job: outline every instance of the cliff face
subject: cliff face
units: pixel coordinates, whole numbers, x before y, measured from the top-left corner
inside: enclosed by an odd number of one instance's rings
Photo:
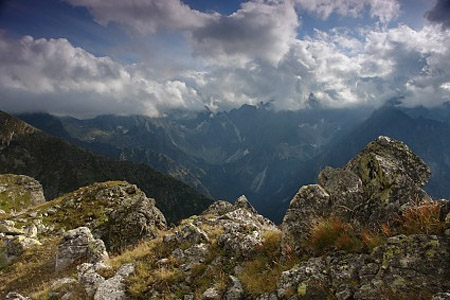
[[[319,175],[319,184],[302,187],[293,199],[281,225],[277,226],[259,214],[242,195],[233,203],[218,200],[202,213],[183,220],[175,227],[167,228],[165,218],[155,206],[155,201],[146,197],[136,186],[125,182],[96,183],[42,204],[0,214],[0,298],[15,299],[265,299],[450,299],[450,203],[445,200],[433,200],[422,190],[430,175],[429,167],[404,144],[387,137],[379,137],[341,169],[326,168]]]

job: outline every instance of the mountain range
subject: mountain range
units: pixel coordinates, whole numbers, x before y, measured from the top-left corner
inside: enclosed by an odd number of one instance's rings
[[[0,174],[10,173],[26,175],[36,178],[43,185],[45,197],[49,200],[86,185],[105,180],[126,180],[140,186],[148,196],[156,199],[157,206],[165,213],[169,222],[176,222],[182,218],[203,211],[213,200],[199,193],[189,186],[161,173],[146,165],[133,163],[127,161],[108,158],[73,145],[56,137],[49,135],[34,127],[18,119],[0,111]],[[57,131],[57,127],[52,127]]]
[[[316,182],[316,173],[326,165],[337,166],[344,164],[370,141],[380,135],[387,135],[405,142],[431,166],[432,176],[426,191],[435,197],[442,198],[450,197],[447,185],[450,179],[450,106],[447,102],[442,107],[432,108],[419,107],[407,108],[400,106],[395,100],[374,111],[368,108],[326,109],[313,104],[307,109],[296,111],[275,111],[270,104],[246,105],[228,112],[214,113],[208,110],[197,113],[175,111],[158,118],[139,116],[121,116],[103,115],[93,119],[81,120],[70,117],[57,117],[46,114],[25,114],[18,117],[50,134],[97,153],[118,159],[143,163],[186,183],[204,194],[216,199],[234,199],[244,193],[259,212],[277,222],[281,221],[291,199],[300,185]]]

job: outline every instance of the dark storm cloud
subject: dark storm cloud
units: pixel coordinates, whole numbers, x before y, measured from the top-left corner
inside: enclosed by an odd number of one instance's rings
[[[431,10],[427,12],[425,16],[430,22],[435,23],[441,24],[442,28],[445,29],[449,29],[450,27],[450,0],[438,0],[436,4]]]

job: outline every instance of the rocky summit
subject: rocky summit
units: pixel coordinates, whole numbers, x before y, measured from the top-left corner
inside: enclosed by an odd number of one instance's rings
[[[288,300],[303,299],[428,299],[439,300],[450,299],[450,203],[443,199],[434,200],[423,190],[430,176],[429,167],[403,143],[381,135],[341,168],[326,167],[318,176],[318,183],[301,187],[291,201],[282,223],[278,226],[257,212],[244,195],[233,202],[215,201],[203,213],[181,220],[176,226],[168,227],[164,216],[156,206],[154,199],[148,197],[136,186],[123,181],[110,181],[87,186],[44,203],[39,184],[30,178],[10,180],[1,184],[0,245],[0,299],[88,299],[100,300],[155,299],[228,299]]]

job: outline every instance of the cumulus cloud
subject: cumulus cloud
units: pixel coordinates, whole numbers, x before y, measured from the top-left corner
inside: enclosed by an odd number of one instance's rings
[[[369,13],[372,18],[378,18],[383,23],[387,23],[397,17],[400,11],[400,5],[397,0],[295,0],[298,5],[304,10],[315,13],[324,19],[327,19],[333,12],[343,16],[357,17],[361,15],[366,7],[369,7]]]
[[[217,13],[205,13],[192,9],[178,0],[136,0],[132,1],[112,0],[65,0],[74,5],[87,7],[98,23],[106,25],[112,21],[142,34],[149,34],[164,31],[176,31],[183,32],[191,43],[194,53],[205,60],[209,64],[241,64],[253,59],[261,59],[274,64],[278,63],[284,54],[288,52],[291,41],[296,37],[296,30],[299,24],[294,5],[291,1],[254,1],[244,2],[236,12],[228,16]]]
[[[298,109],[307,106],[311,94],[324,106],[333,107],[341,107],[359,105],[378,106],[395,97],[404,96],[404,104],[410,106],[419,104],[429,106],[440,104],[450,99],[450,91],[448,87],[448,79],[450,75],[450,37],[432,27],[426,27],[417,31],[403,25],[387,30],[375,30],[363,32],[359,39],[349,33],[336,30],[329,33],[318,31],[314,36],[296,40],[292,45],[290,50],[276,66],[259,62],[251,62],[242,68],[218,68],[210,72],[186,72],[181,80],[198,91],[199,95],[213,108],[230,108],[246,103],[256,104],[261,101],[273,101],[277,109]]]
[[[29,36],[18,39],[8,39],[0,34],[0,71],[1,109],[12,111],[44,110],[54,113],[68,113],[78,116],[90,116],[104,113],[157,115],[174,108],[201,109],[205,106],[217,110],[226,110],[247,103],[254,104],[271,100],[278,109],[298,109],[307,106],[311,95],[324,106],[339,107],[358,105],[368,105],[377,106],[394,97],[404,97],[404,105],[436,105],[450,100],[450,36],[435,26],[427,26],[417,31],[403,24],[396,27],[358,30],[333,29],[327,32],[315,30],[315,34],[300,39],[291,37],[286,40],[286,46],[275,52],[257,52],[262,49],[250,48],[258,54],[254,56],[235,50],[220,50],[232,52],[223,61],[235,55],[241,56],[239,64],[212,64],[182,71],[165,79],[155,78],[156,70],[146,70],[145,63],[133,64],[124,64],[107,57],[99,57],[73,45],[65,39],[35,39]],[[283,6],[272,6],[263,3],[253,6],[249,4],[231,16],[232,20],[215,20],[214,22],[230,22],[239,28],[243,23],[234,24],[239,18],[246,18],[257,10],[283,9]],[[221,39],[236,39],[234,34]],[[270,20],[252,20],[264,24]],[[207,57],[208,53],[201,53],[201,47],[195,50]],[[204,36],[214,35],[214,30]]]
[[[443,29],[449,29],[450,27],[450,0],[438,0],[435,5],[431,10],[426,13],[426,17],[430,22],[439,24],[441,25]]]
[[[134,0],[130,1],[114,0],[65,0],[74,6],[83,6],[87,8],[98,23],[105,26],[109,23],[114,22],[137,31],[143,34],[150,33],[154,33],[160,30],[191,30],[195,28],[204,26],[205,22],[210,19],[216,17],[214,14],[206,14],[192,9],[178,0]]]
[[[126,66],[114,61],[108,57],[97,57],[80,48],[75,47],[65,39],[35,39],[30,36],[26,36],[18,40],[8,39],[4,36],[0,36],[0,89],[2,93],[1,108],[10,111],[30,111],[41,110],[56,113],[69,113],[81,117],[107,113],[122,114],[139,114],[156,115],[167,109],[189,107],[194,109],[202,105],[199,101],[196,91],[190,88],[183,82],[172,80],[161,82],[149,79],[144,72],[134,65]]]
[[[226,64],[232,61],[236,61],[241,62],[250,60],[255,58],[259,58],[274,64],[278,63],[289,50],[290,46],[296,35],[296,30],[299,24],[297,15],[293,6],[290,2],[273,3],[253,2],[247,2],[242,4],[241,8],[236,12],[229,16],[221,16],[217,18],[209,20],[203,27],[199,27],[192,31],[192,44],[196,54],[213,62]]]

